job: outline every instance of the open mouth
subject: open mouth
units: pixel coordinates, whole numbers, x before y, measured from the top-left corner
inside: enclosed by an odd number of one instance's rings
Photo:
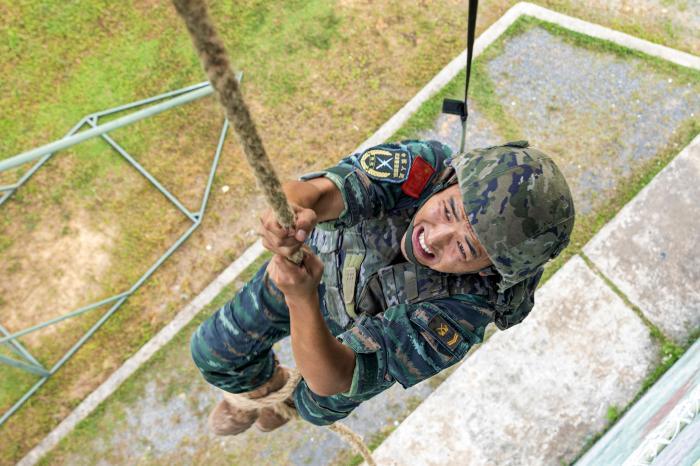
[[[434,251],[427,245],[425,237],[425,229],[421,227],[414,230],[412,239],[414,251],[419,258],[424,260],[427,262],[433,261],[436,257]]]

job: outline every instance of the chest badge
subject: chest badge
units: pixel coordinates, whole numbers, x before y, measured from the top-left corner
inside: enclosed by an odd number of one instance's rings
[[[411,156],[408,152],[399,150],[375,149],[371,149],[366,151],[360,156],[359,161],[360,166],[367,175],[374,179],[395,183],[402,183],[407,179],[411,166]]]
[[[455,348],[463,339],[459,333],[439,315],[435,315],[429,322],[429,327],[437,338],[451,350]]]

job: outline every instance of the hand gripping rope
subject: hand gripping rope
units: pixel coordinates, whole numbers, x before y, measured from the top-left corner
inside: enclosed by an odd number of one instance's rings
[[[268,158],[249,111],[244,101],[225,49],[209,16],[207,7],[204,0],[171,0],[186,25],[203,66],[223,108],[236,133],[240,139],[248,162],[251,166],[269,204],[274,211],[279,222],[285,228],[293,227],[295,220],[295,216],[288,203],[275,172]],[[287,418],[296,418],[299,414],[285,404],[284,400],[289,397],[301,378],[297,371],[293,371],[284,387],[280,391],[274,392],[265,397],[252,400],[231,394],[225,396],[228,402],[237,406],[256,409],[271,406],[280,415]],[[338,434],[357,450],[369,465],[375,465],[369,450],[363,442],[360,436],[343,424],[336,423],[328,427]],[[302,262],[303,254],[301,250],[289,259],[298,264]]]

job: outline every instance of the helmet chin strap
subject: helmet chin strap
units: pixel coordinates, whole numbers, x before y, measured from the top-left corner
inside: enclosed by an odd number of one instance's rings
[[[439,181],[433,186],[429,195],[419,207],[419,210],[429,197],[447,188],[457,182],[455,172],[453,168],[450,166],[442,172],[441,172]],[[404,249],[405,249],[405,254],[408,261],[416,265],[423,266],[417,259],[414,253],[413,241],[412,240],[414,228],[415,215],[414,215],[405,233],[406,241]]]
[[[421,265],[415,256],[414,251],[413,242],[412,240],[414,228],[414,224],[415,216],[411,221],[406,231],[405,236],[406,240],[405,241],[405,254],[408,261],[416,265]]]

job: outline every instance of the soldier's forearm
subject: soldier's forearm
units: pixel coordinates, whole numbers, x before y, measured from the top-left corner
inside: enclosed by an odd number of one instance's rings
[[[338,341],[329,331],[321,315],[319,304],[318,295],[305,300],[289,302],[292,348],[297,366],[310,389],[315,393],[322,396],[329,396],[345,392],[350,388],[355,364],[355,353],[349,348]]]
[[[344,209],[344,202],[341,194],[335,184],[326,178],[316,178],[306,181],[291,181],[284,183],[283,189],[290,203],[314,210],[317,216],[317,220],[320,222],[338,218]]]

